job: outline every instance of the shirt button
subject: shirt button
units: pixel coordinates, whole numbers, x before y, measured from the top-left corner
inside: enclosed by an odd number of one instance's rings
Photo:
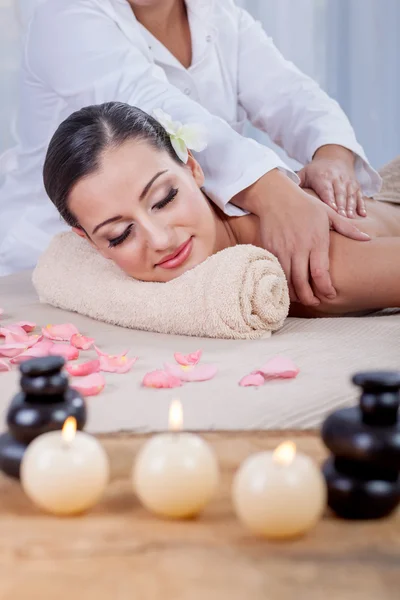
[[[184,90],[184,94],[189,96],[191,93],[191,89],[189,88],[185,88]]]
[[[206,41],[209,42],[213,41],[212,40],[212,36],[211,35],[207,35],[206,37]]]

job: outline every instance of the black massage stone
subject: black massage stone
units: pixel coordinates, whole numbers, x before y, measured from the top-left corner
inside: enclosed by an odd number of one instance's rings
[[[400,394],[400,372],[379,371],[357,373],[351,381],[362,388],[361,396],[357,407],[339,410],[328,416],[322,427],[322,439],[332,455],[323,466],[323,471],[328,487],[328,505],[340,517],[348,519],[375,519],[387,516],[394,511],[400,501],[400,425],[399,416]]]
[[[84,399],[77,391],[69,387],[67,375],[62,371],[65,363],[63,358],[55,356],[51,357],[36,358],[25,362],[20,365],[21,378],[20,383],[21,389],[11,401],[7,415],[8,432],[0,436],[0,469],[9,476],[19,478],[20,466],[25,449],[32,440],[44,433],[62,429],[65,420],[70,416],[75,417],[78,429],[82,430],[86,422],[86,407]]]

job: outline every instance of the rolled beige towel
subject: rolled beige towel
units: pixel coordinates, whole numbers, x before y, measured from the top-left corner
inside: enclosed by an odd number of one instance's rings
[[[113,263],[105,259],[84,240],[71,232],[58,234],[41,257],[33,274],[33,282],[41,302],[91,317],[95,319],[130,328],[164,333],[230,339],[247,339],[264,337],[281,327],[288,313],[289,305],[288,289],[284,273],[277,259],[267,251],[250,245],[241,245],[226,249],[212,256],[200,265],[168,283],[141,282],[128,277]]]
[[[400,155],[384,166],[379,172],[382,178],[382,187],[379,193],[374,195],[374,199],[393,203],[400,204]]]

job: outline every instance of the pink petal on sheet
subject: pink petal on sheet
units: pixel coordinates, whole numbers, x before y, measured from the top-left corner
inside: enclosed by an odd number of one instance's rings
[[[66,364],[65,369],[70,375],[79,377],[88,375],[99,372],[100,368],[100,362],[97,358],[93,360],[89,361],[79,364]]]
[[[144,377],[142,383],[143,386],[153,388],[173,388],[181,386],[181,380],[170,373],[166,371],[160,370],[156,370],[148,373]]]
[[[28,334],[23,328],[18,325],[13,324],[0,328],[0,336],[5,338],[5,344],[21,343],[25,343],[23,342],[28,339]]]
[[[43,336],[41,335],[33,334],[35,335],[28,336],[28,338],[25,343],[28,348],[30,348],[39,343],[43,340]]]
[[[53,356],[61,356],[68,361],[72,360],[76,360],[79,356],[79,350],[73,346],[66,344],[61,343],[59,344],[53,344],[52,348],[50,349],[49,354]]]
[[[94,348],[99,357],[100,363],[100,370],[105,372],[109,372],[122,374],[128,372],[136,361],[137,361],[137,357],[135,357],[130,359],[126,356],[129,350],[125,350],[123,353],[116,355],[107,354],[102,351],[95,345]]]
[[[6,332],[8,331],[3,330],[4,342],[5,345],[22,344],[26,344],[28,340],[28,336],[27,333],[24,337],[11,332]]]
[[[36,344],[14,358],[12,358],[10,362],[13,364],[20,364],[25,361],[34,358],[48,356],[50,353],[50,351],[54,344],[48,339],[44,339],[36,343]]]
[[[71,382],[70,386],[86,397],[98,395],[104,388],[106,384],[106,381],[104,377],[101,373],[92,373],[92,374],[79,378]]]
[[[36,324],[32,322],[25,321],[21,321],[16,324],[17,325],[23,329],[28,333],[30,333],[36,328]]]
[[[16,343],[12,344],[6,344],[0,345],[0,356],[5,357],[12,359],[23,353],[27,348],[25,344],[19,343]]]
[[[256,371],[263,375],[265,379],[286,378],[295,378],[299,372],[299,370],[293,362],[292,360],[281,356],[276,356],[270,360],[263,366]]]
[[[198,351],[185,355],[184,355],[180,353],[174,353],[174,357],[176,361],[179,365],[186,366],[192,366],[197,364],[200,360],[202,354],[202,350],[198,350]]]
[[[216,374],[218,369],[215,365],[211,364],[205,364],[190,366],[177,365],[169,363],[165,363],[164,366],[165,370],[181,380],[185,382],[197,382],[209,380],[213,378]]]
[[[71,337],[75,334],[79,334],[78,330],[73,324],[67,323],[69,324],[50,325],[52,324],[47,325],[46,327],[42,328],[43,335],[47,338],[54,341],[70,341]]]
[[[0,372],[6,372],[11,370],[11,366],[5,361],[1,359],[0,360]]]
[[[257,372],[253,372],[245,376],[240,380],[239,385],[242,386],[260,386],[264,384],[265,380],[262,374],[261,374]]]
[[[137,356],[130,359],[125,355],[121,356],[109,356],[99,355],[100,371],[114,373],[123,374],[129,372],[133,365],[137,360]]]
[[[81,350],[86,350],[90,349],[92,345],[93,345],[95,340],[92,338],[86,337],[81,334],[78,333],[71,336],[70,343],[75,347]]]

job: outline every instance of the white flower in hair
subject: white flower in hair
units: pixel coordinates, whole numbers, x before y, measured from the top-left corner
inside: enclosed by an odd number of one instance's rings
[[[170,137],[172,146],[180,159],[186,164],[188,160],[188,149],[199,152],[205,149],[207,145],[205,128],[198,124],[181,125],[183,124],[178,121],[174,122],[170,116],[161,109],[160,108],[152,110],[155,118],[164,128]]]

